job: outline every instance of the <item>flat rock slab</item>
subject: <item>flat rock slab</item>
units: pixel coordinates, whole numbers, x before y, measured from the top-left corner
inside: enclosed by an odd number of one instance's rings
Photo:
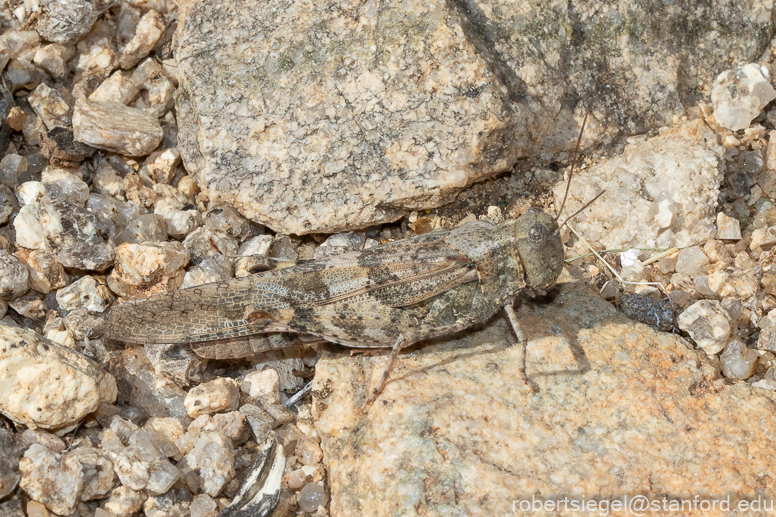
[[[464,36],[456,15],[447,12],[444,1],[364,2],[271,1],[237,0],[226,3],[219,0],[199,0],[182,7],[177,53],[182,93],[178,98],[180,150],[188,168],[196,169],[211,198],[230,202],[249,218],[285,233],[329,232],[399,219],[408,209],[431,208],[451,201],[460,189],[478,179],[508,169],[518,157],[512,147],[506,92]]]
[[[610,142],[623,133],[636,134],[666,125],[703,99],[702,90],[717,74],[737,63],[757,60],[770,41],[772,3],[728,0],[712,5],[669,5],[621,0],[605,4],[490,0],[337,2],[305,0],[187,0],[181,3],[176,55],[180,85],[177,101],[179,148],[185,164],[213,200],[231,203],[249,218],[282,233],[334,232],[396,220],[408,211],[434,208],[452,200],[461,189],[490,175],[509,169],[519,157],[540,155],[553,160],[559,151],[572,149],[587,107],[593,112],[585,134],[585,145]]]
[[[519,355],[504,319],[498,318],[485,328],[455,340],[433,344],[400,356],[386,389],[365,417],[356,412],[382,371],[386,357],[350,357],[343,353],[329,354],[317,363],[314,387],[314,412],[331,484],[331,515],[513,515],[513,501],[535,498],[613,498],[640,495],[650,498],[736,497],[774,499],[776,483],[770,464],[776,449],[776,409],[773,393],[741,383],[726,386],[702,351],[694,350],[684,339],[632,322],[581,284],[564,283],[551,304],[523,303],[516,313],[528,338],[527,373],[539,389],[532,395],[518,379]]]

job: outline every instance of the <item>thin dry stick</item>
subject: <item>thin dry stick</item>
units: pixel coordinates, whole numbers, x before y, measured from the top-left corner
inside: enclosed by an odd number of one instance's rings
[[[567,224],[568,228],[580,239],[582,243],[586,245],[597,258],[602,261],[611,272],[621,283],[631,285],[654,285],[659,287],[668,298],[668,293],[663,285],[659,282],[635,282],[625,281],[609,263],[604,260],[601,256],[588,242],[584,237],[580,234],[569,224]]]
[[[578,138],[574,152],[571,164],[569,171],[569,177],[567,182],[566,189],[564,195],[556,220],[559,218],[562,213],[566,203],[570,187],[571,179],[573,175],[576,162],[584,130],[589,114],[589,110],[587,110],[585,114]]]
[[[658,254],[651,257],[644,262],[643,263],[645,266],[653,263],[657,261],[674,253],[679,251],[679,247],[673,247]]]
[[[636,247],[632,248],[608,248],[603,250],[599,250],[599,253],[604,253],[625,252],[634,249],[641,251],[656,251],[663,252],[669,250],[673,250],[672,253],[683,248],[651,248]],[[568,263],[595,255],[592,253],[586,253],[570,258],[566,259],[565,262]],[[654,261],[652,259],[648,259],[647,263],[651,263]]]

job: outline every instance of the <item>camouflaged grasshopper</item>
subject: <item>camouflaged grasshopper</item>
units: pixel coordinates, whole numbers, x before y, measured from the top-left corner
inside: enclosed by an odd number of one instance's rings
[[[289,344],[268,339],[265,334],[283,332],[307,334],[353,348],[393,348],[385,369],[366,406],[381,392],[397,354],[404,347],[426,339],[445,336],[487,321],[503,308],[524,351],[525,339],[511,305],[517,297],[543,294],[554,285],[564,265],[564,250],[557,220],[536,207],[514,220],[498,225],[487,222],[471,222],[450,230],[439,230],[365,250],[322,259],[302,262],[294,266],[126,302],[112,308],[102,329],[109,339],[138,344],[160,343],[189,344],[200,357],[220,359],[243,357]],[[530,387],[524,370],[519,373]]]

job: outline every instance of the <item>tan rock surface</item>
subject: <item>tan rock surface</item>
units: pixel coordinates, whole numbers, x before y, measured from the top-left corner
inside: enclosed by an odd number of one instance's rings
[[[386,357],[351,357],[338,352],[318,361],[314,386],[316,423],[326,457],[332,496],[331,515],[396,515],[411,510],[413,515],[513,515],[513,500],[540,498],[603,498],[642,495],[657,501],[663,498],[776,497],[776,481],[769,465],[776,450],[776,408],[771,393],[742,383],[726,384],[704,354],[679,337],[654,331],[621,315],[613,307],[579,284],[565,283],[550,305],[523,303],[517,313],[528,339],[527,373],[539,390],[532,395],[518,379],[519,353],[504,319],[499,317],[484,329],[451,341],[432,344],[401,356],[386,389],[365,417],[356,413],[382,370]]]

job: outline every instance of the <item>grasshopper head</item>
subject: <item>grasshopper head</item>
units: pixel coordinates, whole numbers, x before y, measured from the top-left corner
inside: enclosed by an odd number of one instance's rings
[[[544,290],[553,286],[561,272],[564,264],[564,249],[561,239],[559,227],[555,219],[540,209],[533,207],[515,221],[515,226],[517,250],[525,271],[528,286],[538,290]]]

